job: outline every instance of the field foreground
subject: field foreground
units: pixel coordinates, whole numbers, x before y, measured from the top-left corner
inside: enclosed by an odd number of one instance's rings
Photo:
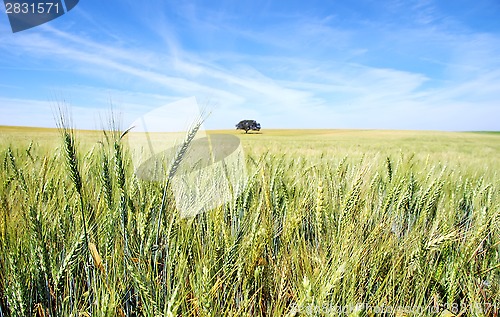
[[[0,316],[331,316],[339,315],[368,316],[382,314],[394,316],[498,316],[500,301],[500,161],[500,134],[401,131],[321,130],[264,130],[260,133],[243,134],[239,131],[209,131],[208,134],[233,134],[239,138],[245,154],[247,184],[243,192],[225,204],[191,218],[180,218],[169,183],[145,181],[135,175],[126,135],[120,139],[120,132],[81,131],[0,127],[0,312]]]

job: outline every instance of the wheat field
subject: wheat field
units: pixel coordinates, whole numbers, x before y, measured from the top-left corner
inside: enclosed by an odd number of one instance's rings
[[[0,126],[0,316],[408,316],[498,316],[500,303],[500,134],[488,133],[345,130],[267,130],[246,135],[238,131],[208,131],[212,134],[234,134],[240,138],[246,157],[247,185],[242,193],[224,205],[191,218],[179,217],[169,185],[136,178],[125,136],[119,131],[75,131],[62,125],[59,130]]]

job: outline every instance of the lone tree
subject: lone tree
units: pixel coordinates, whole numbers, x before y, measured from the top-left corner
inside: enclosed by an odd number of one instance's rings
[[[246,134],[249,130],[256,131],[260,131],[261,127],[259,123],[258,123],[254,120],[242,120],[236,125],[236,129],[239,130],[244,130]]]

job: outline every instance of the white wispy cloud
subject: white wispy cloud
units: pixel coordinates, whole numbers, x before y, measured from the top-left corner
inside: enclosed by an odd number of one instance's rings
[[[112,100],[132,120],[135,115],[183,97],[197,96],[200,103],[215,104],[210,127],[230,127],[241,118],[255,118],[271,127],[415,128],[459,130],[500,129],[499,123],[489,119],[500,114],[497,105],[500,83],[500,35],[491,33],[460,32],[464,27],[439,11],[432,1],[420,0],[406,4],[395,0],[388,8],[395,12],[408,8],[416,23],[406,23],[397,29],[392,22],[373,21],[354,28],[342,25],[336,15],[302,15],[297,19],[287,18],[268,27],[249,27],[238,22],[238,16],[228,11],[218,12],[191,2],[179,6],[173,17],[181,22],[171,23],[163,11],[151,16],[152,5],[127,4],[144,13],[140,26],[147,30],[147,36],[128,39],[122,34],[108,30],[97,40],[92,34],[59,29],[46,24],[37,31],[14,36],[0,35],[0,52],[14,62],[33,58],[24,67],[35,69],[43,64],[75,74],[82,82],[61,83],[57,88],[73,97],[75,107],[85,109],[104,109]],[[40,120],[45,121],[46,103],[32,96],[0,99],[3,124],[28,121],[4,104],[17,105],[21,112],[30,102],[40,110]],[[189,28],[189,36],[197,36],[194,49],[183,40],[183,28]],[[81,15],[100,33],[98,23],[82,10]],[[88,126],[95,117],[81,113]],[[212,44],[203,46],[204,37],[214,40]],[[0,82],[0,89],[8,89],[7,84]]]

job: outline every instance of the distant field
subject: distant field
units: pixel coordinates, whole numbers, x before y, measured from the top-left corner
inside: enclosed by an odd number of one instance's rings
[[[500,131],[474,131],[472,132],[470,133],[488,134],[493,134],[497,135],[500,134]]]
[[[434,154],[456,158],[455,154],[487,157],[500,154],[500,132],[454,132],[420,131],[349,130],[329,130],[325,129],[317,130],[312,129],[280,130],[276,129],[246,134],[236,130],[211,130],[205,132],[209,134],[231,134],[239,137],[243,145],[249,149],[263,151],[271,151],[283,154],[298,154],[305,150],[308,154],[335,153],[343,154],[347,152],[356,153],[360,152],[367,153],[384,152],[388,153],[403,152],[414,152],[419,155]],[[0,144],[38,142],[42,144],[46,142],[58,147],[57,139],[61,139],[57,129],[21,127],[0,126]],[[80,143],[85,146],[91,145],[102,137],[102,132],[93,130],[76,131]]]
[[[281,129],[269,130],[264,129],[260,132],[246,134],[238,130],[221,130],[205,131],[209,134],[230,134],[238,136],[248,155],[260,155],[267,152],[277,155],[284,155],[292,157],[307,156],[311,158],[324,157],[339,160],[346,156],[357,159],[362,156],[371,157],[396,157],[402,154],[407,155],[413,154],[415,158],[423,160],[430,159],[453,166],[473,167],[480,169],[500,170],[500,132],[450,132],[428,131],[408,131],[309,129],[285,130]],[[60,136],[57,129],[0,126],[0,145],[14,144],[26,146],[33,141],[43,146],[55,147],[60,146]],[[80,145],[88,150],[102,138],[102,131],[87,130],[75,132]]]
[[[245,153],[246,185],[240,193],[230,186],[231,200],[189,219],[180,216],[170,182],[143,180],[135,173],[127,140],[131,135],[119,138],[120,133],[109,133],[106,141],[101,131],[66,131],[63,137],[57,129],[0,127],[0,316],[336,316],[340,308],[351,316],[375,316],[390,308],[386,316],[499,316],[500,294],[500,133],[415,131],[343,130],[267,130],[247,134],[234,130],[207,131],[211,134],[232,134],[239,137]],[[199,203],[189,191],[180,197],[189,204]],[[205,181],[216,190],[221,187],[220,178]],[[234,172],[224,165],[224,178]]]

